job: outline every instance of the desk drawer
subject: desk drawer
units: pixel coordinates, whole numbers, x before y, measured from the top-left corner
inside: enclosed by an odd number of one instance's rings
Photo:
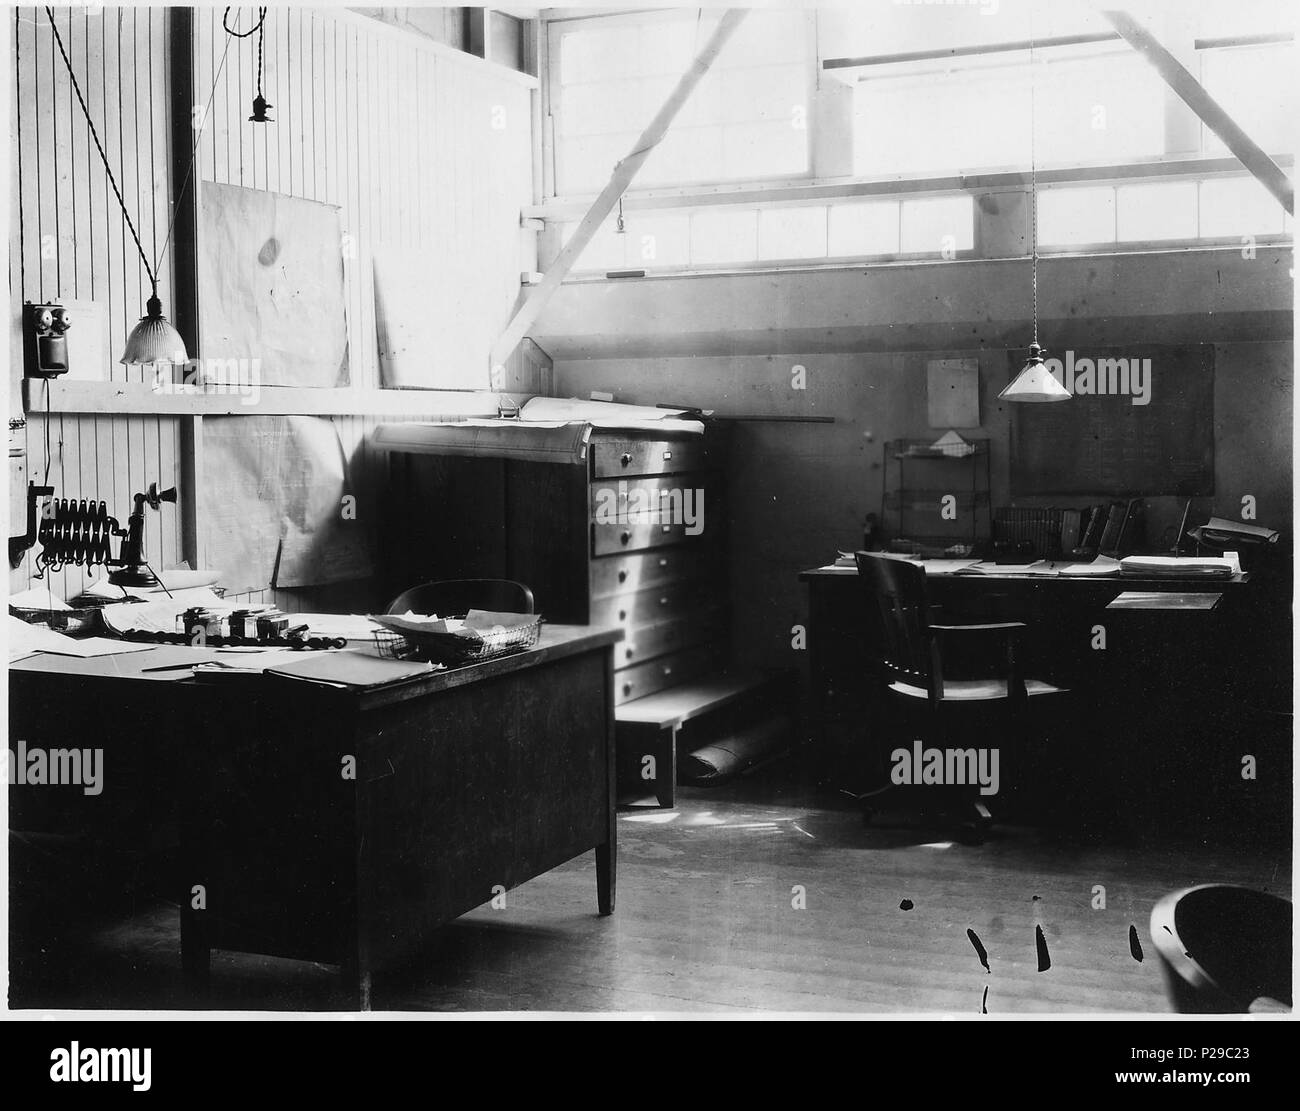
[[[708,483],[706,474],[695,472],[661,476],[624,477],[594,480],[590,485],[589,501],[590,519],[594,522],[610,523],[628,521],[668,521],[679,519],[695,523],[699,529],[704,527],[706,507],[710,513],[716,508],[710,503],[718,484]],[[705,492],[706,485],[715,486],[707,498]]]
[[[711,647],[698,647],[620,670],[615,677],[615,703],[618,705],[692,679],[706,673],[720,663],[716,652]]]
[[[615,670],[622,670],[668,654],[713,641],[724,631],[722,611],[714,611],[680,619],[626,629],[624,640],[616,645],[614,650]]]
[[[689,439],[666,441],[651,441],[613,438],[598,440],[593,444],[593,460],[594,476],[599,479],[624,475],[649,475],[682,472],[707,466],[708,452],[702,436]]]
[[[665,583],[662,587],[593,600],[590,606],[590,623],[594,625],[620,626],[625,629],[689,617],[699,609],[706,590],[698,583]]]
[[[662,524],[653,522],[641,521],[622,524],[592,524],[592,554],[598,557],[626,551],[650,549],[667,545],[688,543],[698,546],[705,533],[688,534],[687,527],[684,522]]]
[[[656,552],[606,556],[592,560],[590,575],[591,597],[595,599],[617,594],[625,594],[667,583],[712,575],[721,570],[721,560],[710,557],[714,552],[703,552],[692,546],[677,546]]]

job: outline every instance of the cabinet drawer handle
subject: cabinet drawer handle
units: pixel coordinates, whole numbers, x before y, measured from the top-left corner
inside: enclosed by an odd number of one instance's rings
[[[625,467],[630,465],[632,458],[631,454],[626,452],[621,455],[620,460],[621,465]]]
[[[659,559],[658,564],[661,568],[667,567],[669,562],[668,557],[663,557]]]
[[[634,650],[632,647],[628,647],[625,654],[625,658],[632,659],[634,654]]]
[[[621,533],[620,537],[621,543],[626,544],[630,542],[631,537],[631,533],[626,530]]]
[[[662,596],[659,600],[661,606],[669,605],[669,596]]]
[[[665,450],[663,453],[663,457],[664,461],[668,461],[672,459],[672,454],[671,450]]]
[[[619,582],[622,583],[626,581],[628,572],[624,569],[619,569],[617,576]]]
[[[662,527],[662,533],[667,534],[671,532],[671,524],[664,524]]]
[[[619,621],[626,620],[627,616],[627,610],[619,610]]]
[[[632,690],[632,685],[629,683],[624,683],[622,690],[624,695],[626,696],[631,694]]]
[[[673,670],[671,666],[664,666],[662,673],[665,678],[671,676]]]

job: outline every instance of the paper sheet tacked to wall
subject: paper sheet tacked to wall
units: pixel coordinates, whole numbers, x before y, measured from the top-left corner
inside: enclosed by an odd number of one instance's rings
[[[485,338],[475,337],[465,323],[475,315],[474,289],[455,275],[431,267],[428,252],[388,245],[375,250],[373,257],[377,347],[382,382],[385,388],[492,389]]]
[[[368,576],[373,570],[373,536],[366,522],[366,507],[345,501],[351,494],[341,444],[334,423],[325,418],[250,416],[213,418],[204,421],[205,458],[203,499],[208,563],[223,568],[223,584],[230,594],[276,587],[293,588],[357,580]]]
[[[261,385],[333,388],[348,385],[348,347],[339,210],[334,206],[254,189],[204,182],[201,190],[202,252],[199,270],[201,330],[204,360],[249,360]]]

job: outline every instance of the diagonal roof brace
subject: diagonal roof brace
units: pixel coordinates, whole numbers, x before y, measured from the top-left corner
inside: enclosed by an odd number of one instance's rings
[[[1288,214],[1294,215],[1294,186],[1283,170],[1228,114],[1210,95],[1194,76],[1132,15],[1123,10],[1103,9],[1103,13],[1118,33],[1153,65],[1165,81],[1229,149],[1242,164],[1282,205]]]
[[[568,242],[548,268],[542,280],[519,307],[491,349],[490,366],[502,365],[525,336],[583,251],[625,192],[653,149],[663,138],[677,114],[747,13],[745,9],[727,9],[717,27],[658,112],[634,145],[632,151],[616,165],[609,181],[584,216]]]

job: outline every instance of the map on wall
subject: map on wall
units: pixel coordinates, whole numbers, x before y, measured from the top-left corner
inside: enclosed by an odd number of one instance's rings
[[[339,209],[334,206],[255,189],[204,182],[201,193],[201,250],[199,266],[200,354],[207,360],[248,360],[260,385],[332,388],[349,385],[347,326]]]
[[[1072,393],[1070,400],[1047,404],[1012,404],[1011,492],[1013,496],[1070,494],[1148,496],[1196,496],[1214,494],[1214,347],[1209,345],[1185,346],[1136,345],[1124,348],[1082,348],[1048,352],[1048,366]],[[1024,352],[1015,352],[1010,358],[1009,375],[1014,377],[1023,364]]]

